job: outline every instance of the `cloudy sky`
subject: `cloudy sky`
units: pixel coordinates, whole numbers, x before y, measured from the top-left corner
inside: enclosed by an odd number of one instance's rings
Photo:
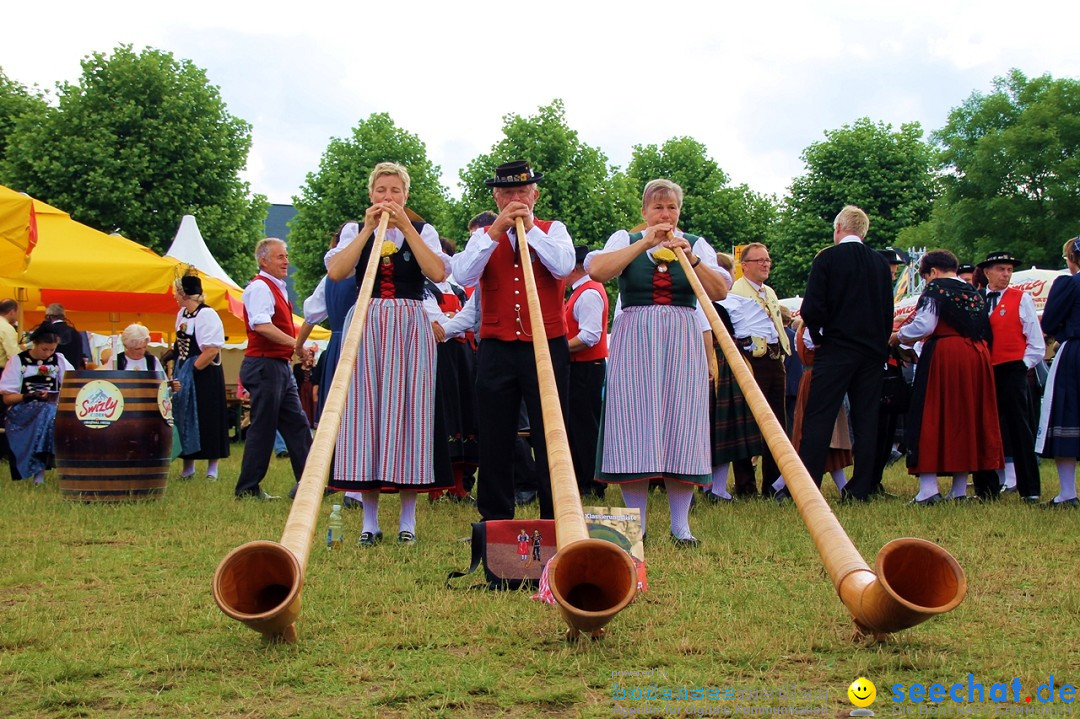
[[[1035,5],[982,1],[849,2],[841,0],[751,3],[534,1],[396,2],[242,2],[190,0],[185,3],[122,2],[19,4],[6,7],[0,65],[10,78],[45,88],[78,78],[80,57],[124,43],[165,49],[204,68],[234,114],[253,124],[253,145],[246,179],[272,202],[289,203],[317,163],[330,138],[347,136],[360,119],[382,111],[426,143],[430,159],[442,168],[444,183],[457,195],[458,170],[498,141],[504,114],[530,115],[556,97],[565,100],[568,121],[586,143],[599,147],[615,165],[626,166],[635,144],[661,143],[674,136],[689,135],[704,143],[733,181],[779,196],[802,170],[801,151],[828,131],[863,116],[894,124],[918,120],[928,133],[944,124],[950,110],[1015,66],[1030,76],[1080,77],[1080,2],[1054,2]]]

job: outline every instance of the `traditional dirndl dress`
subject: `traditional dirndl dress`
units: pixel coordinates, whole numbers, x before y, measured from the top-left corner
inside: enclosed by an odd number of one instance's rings
[[[206,305],[201,305],[192,312],[181,310],[176,318],[176,366],[173,376],[181,380],[181,390],[174,403],[177,427],[182,443],[181,458],[188,460],[198,459],[213,460],[229,457],[230,451],[228,416],[225,379],[220,357],[202,370],[194,369],[194,361],[205,347],[222,347],[224,343],[224,328],[217,313]]]
[[[671,479],[700,486],[712,483],[709,435],[709,405],[707,360],[690,285],[678,263],[665,266],[664,271],[644,253],[627,265],[619,279],[623,310],[613,321],[600,449],[599,480],[608,483],[623,483],[651,479]]]
[[[21,477],[28,478],[52,466],[54,450],[54,427],[57,405],[50,401],[31,401],[8,406],[5,419],[5,429],[10,449],[16,460],[16,467]],[[16,391],[14,374],[18,373],[18,391],[23,393],[41,390],[54,391],[59,390],[61,374],[71,367],[59,353],[55,353],[45,360],[35,360],[29,355],[31,351],[27,350],[10,359],[5,370],[5,380],[11,376],[13,384],[4,391]]]
[[[1056,279],[1049,294],[1042,319],[1042,330],[1062,342],[1052,363],[1044,390],[1036,442],[1036,451],[1044,458],[1080,458],[1080,274]]]
[[[909,473],[915,475],[930,473],[945,475],[1004,468],[1004,459],[995,396],[995,382],[985,337],[990,330],[983,299],[964,283],[938,279],[930,282],[919,301],[919,310],[933,303],[938,318],[937,325],[924,347],[919,359],[906,431],[909,447],[907,462]],[[973,397],[985,400],[973,402]]]
[[[417,261],[403,244],[403,236],[395,229],[387,233],[387,241],[396,241],[399,251],[379,261],[379,270],[349,388],[336,445],[331,487],[338,490],[395,492],[404,489],[425,492],[447,487],[435,481],[433,466],[436,348],[432,328],[423,304],[423,282]],[[373,243],[368,243],[358,262],[359,269],[365,267]],[[343,329],[346,336],[354,318],[355,306],[347,315]],[[423,235],[430,227],[422,224],[416,229]]]

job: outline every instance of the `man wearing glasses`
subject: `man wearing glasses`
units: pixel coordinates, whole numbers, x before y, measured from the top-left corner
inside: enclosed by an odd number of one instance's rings
[[[742,348],[747,354],[755,379],[777,419],[786,428],[785,392],[786,386],[785,358],[792,353],[784,328],[777,296],[773,289],[764,284],[770,274],[772,263],[767,247],[760,243],[750,243],[743,248],[740,258],[742,276],[733,285],[729,293],[753,299],[766,311],[775,326],[776,334],[769,332],[768,336],[744,338],[741,342]],[[757,493],[754,468],[750,458],[732,463],[736,496],[749,496]],[[781,474],[770,451],[766,447],[762,460],[762,496],[773,495],[772,485]]]

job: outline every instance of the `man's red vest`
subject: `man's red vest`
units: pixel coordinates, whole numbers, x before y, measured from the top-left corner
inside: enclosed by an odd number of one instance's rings
[[[995,365],[1022,360],[1027,346],[1019,313],[1020,301],[1024,292],[1011,286],[1003,291],[990,315],[990,320],[993,336],[993,343],[991,353],[991,363]]]
[[[480,334],[481,339],[515,340],[532,341],[532,328],[519,255],[504,233],[492,239],[498,243],[487,263],[479,283],[482,289],[481,309],[482,315]],[[534,276],[546,333],[548,339],[565,336],[566,326],[563,311],[564,281],[554,277],[532,251]],[[534,224],[546,233],[553,222],[534,219]]]
[[[244,356],[259,357],[267,357],[290,360],[294,351],[293,345],[288,346],[276,343],[264,337],[250,327],[246,305],[243,314],[243,319],[248,339],[248,345]],[[273,325],[295,339],[296,333],[293,321],[292,308],[287,298],[270,279],[262,275],[257,275],[253,281],[262,281],[268,286],[274,299],[274,312],[271,319]]]
[[[609,306],[606,290],[602,284],[590,279],[578,286],[572,293],[566,305],[565,316],[568,337],[573,338],[578,336],[580,329],[578,322],[574,317],[574,308],[581,295],[587,290],[593,289],[599,293],[603,301],[603,310],[600,339],[595,345],[570,354],[571,362],[582,362],[593,361],[608,358],[607,331]]]

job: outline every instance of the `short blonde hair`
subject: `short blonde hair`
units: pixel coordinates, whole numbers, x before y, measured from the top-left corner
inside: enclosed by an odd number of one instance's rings
[[[381,162],[376,165],[369,177],[368,188],[369,196],[372,192],[376,181],[379,177],[386,175],[395,175],[401,178],[405,194],[408,195],[410,190],[411,180],[408,171],[403,165],[392,162]]]
[[[148,329],[144,326],[136,323],[128,326],[121,332],[121,341],[124,347],[135,347],[149,342],[150,336]]]
[[[836,217],[834,221],[834,229],[839,229],[849,234],[857,236],[861,239],[865,239],[869,228],[869,219],[866,213],[859,208],[853,205],[846,205]]]
[[[642,198],[642,208],[646,208],[655,196],[662,195],[672,195],[681,209],[684,194],[682,188],[676,183],[667,179],[660,178],[649,181],[646,185],[643,191]]]

